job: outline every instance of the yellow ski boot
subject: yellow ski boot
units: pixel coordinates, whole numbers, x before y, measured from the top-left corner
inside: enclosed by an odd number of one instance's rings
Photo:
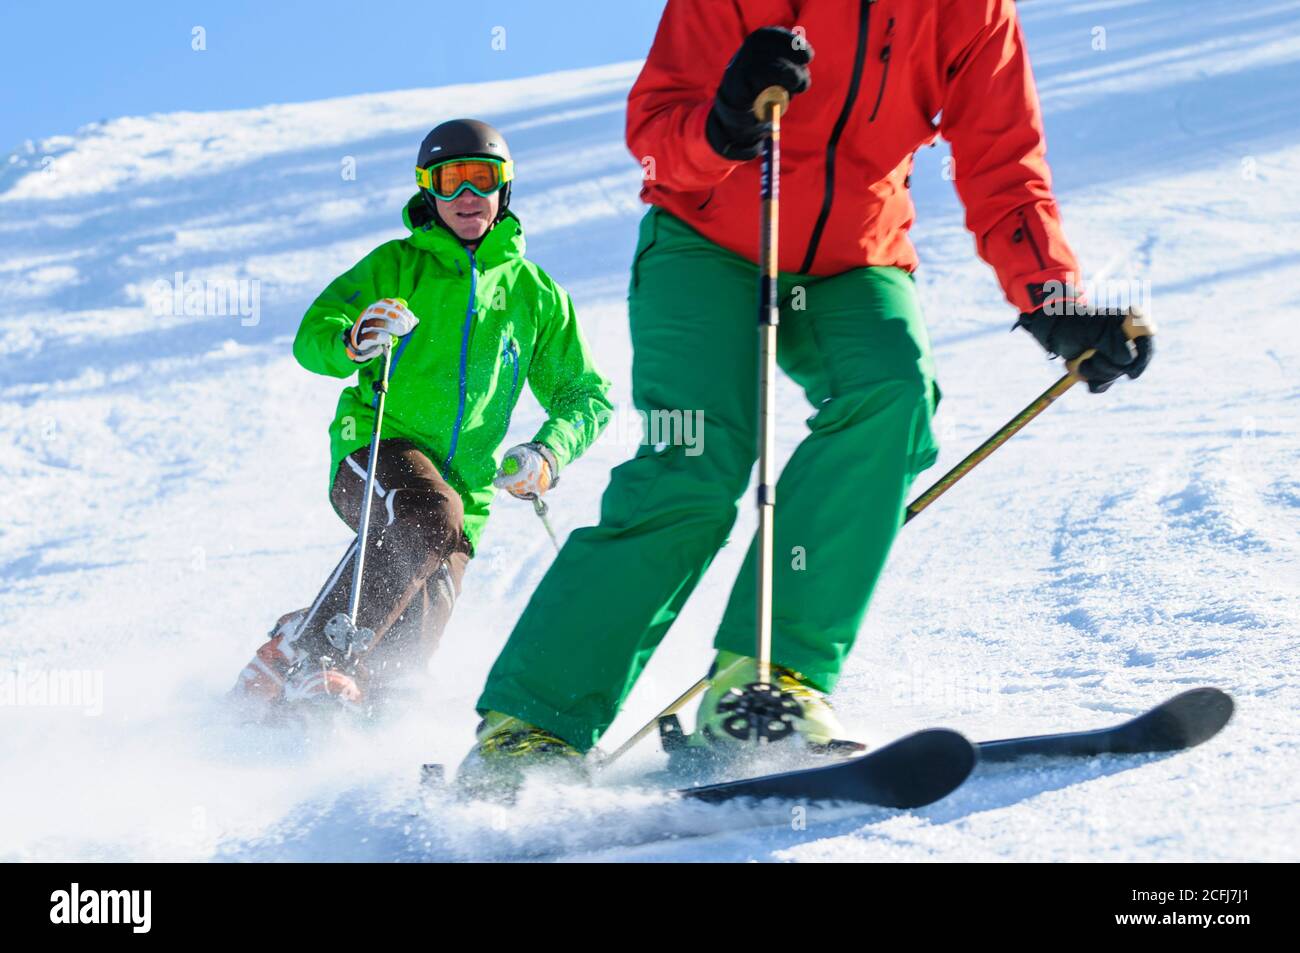
[[[522,785],[526,775],[536,772],[549,774],[562,783],[584,783],[590,780],[584,755],[576,748],[556,735],[514,717],[490,711],[478,727],[477,741],[458,769],[456,783],[461,792],[473,797],[511,800]]]
[[[865,745],[851,741],[824,694],[806,682],[799,673],[775,664],[771,666],[770,690],[757,691],[753,688],[758,678],[757,659],[720,650],[713,666],[710,685],[701,702],[696,721],[696,734],[705,742],[719,748],[740,748],[787,740],[802,741],[803,747],[816,753],[854,754],[865,750]]]

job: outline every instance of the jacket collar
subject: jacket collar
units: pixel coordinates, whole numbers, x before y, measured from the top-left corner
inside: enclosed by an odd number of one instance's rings
[[[464,262],[466,253],[464,246],[454,234],[432,219],[425,207],[422,195],[418,193],[408,201],[403,211],[403,222],[411,233],[410,243],[433,254],[450,265],[457,266]],[[505,216],[489,230],[475,252],[475,260],[484,268],[504,263],[509,260],[522,258],[525,252],[525,241],[521,221],[508,209]]]

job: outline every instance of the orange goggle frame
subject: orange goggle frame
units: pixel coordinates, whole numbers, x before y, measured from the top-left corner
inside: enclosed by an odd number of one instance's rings
[[[489,158],[451,159],[429,167],[416,169],[416,179],[420,188],[431,192],[440,199],[450,201],[467,189],[482,197],[486,197],[497,191],[513,179],[513,161]]]

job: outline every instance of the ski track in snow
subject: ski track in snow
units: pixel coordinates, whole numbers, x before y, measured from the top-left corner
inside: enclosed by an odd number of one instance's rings
[[[236,112],[119,118],[17,150],[0,169],[0,469],[9,502],[0,532],[0,672],[8,681],[72,669],[103,678],[102,710],[0,704],[0,859],[1139,860],[1300,860],[1296,654],[1300,617],[1300,333],[1300,3],[1243,6],[1161,0],[1040,0],[1021,9],[1043,95],[1057,194],[1085,271],[1149,283],[1161,334],[1151,371],[1101,397],[1071,392],[901,535],[836,699],[846,721],[873,742],[941,723],[980,739],[1112,724],[1198,683],[1232,691],[1239,711],[1222,736],[1187,754],[1011,769],[984,767],[955,795],[915,813],[822,806],[794,825],[789,804],[748,809],[677,802],[642,780],[662,759],[648,742],[604,789],[529,788],[515,808],[456,803],[415,783],[420,761],[456,762],[472,742],[473,704],[495,654],[550,559],[550,544],[528,507],[500,500],[417,709],[379,731],[338,730],[299,749],[225,723],[220,698],[276,616],[309,600],[349,540],[326,503],[327,427],[340,384],[297,369],[288,348],[303,308],[327,281],[375,245],[396,235],[419,136],[451,113],[484,115],[509,135],[520,168],[517,204],[536,259],[572,291],[599,362],[626,409],[631,365],[623,294],[639,214],[638,168],[621,148],[623,101],[638,63],[526,80],[381,94]],[[921,287],[944,389],[937,477],[1059,374],[1021,333],[966,231],[938,147],[921,153],[914,176]],[[698,676],[754,521],[746,495],[735,531],[609,734],[611,747]],[[202,279],[259,280],[261,319],[151,314],[148,290],[178,272]],[[627,432],[612,432],[568,472],[552,506],[559,532],[594,521],[609,470],[631,452]],[[797,390],[781,382],[779,443],[788,455],[809,412]],[[504,445],[530,437],[542,414],[526,397]],[[573,154],[597,175],[570,182]],[[1105,24],[1108,49],[1092,50],[1092,27]]]

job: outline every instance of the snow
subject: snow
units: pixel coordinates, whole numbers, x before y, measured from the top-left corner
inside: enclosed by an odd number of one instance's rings
[[[417,795],[420,762],[456,763],[472,742],[473,704],[494,656],[551,558],[551,544],[528,506],[499,502],[417,711],[378,732],[341,729],[300,751],[226,723],[220,698],[277,615],[308,601],[349,540],[325,500],[328,424],[339,384],[298,369],[288,347],[305,304],[328,280],[374,246],[396,235],[419,137],[451,113],[482,115],[502,127],[518,156],[517,203],[535,258],[574,293],[585,328],[623,411],[630,405],[625,280],[639,215],[638,168],[621,146],[622,105],[636,62],[509,81],[224,112],[123,117],[20,149],[0,166],[0,470],[6,505],[0,528],[0,859],[474,859],[1132,861],[1300,859],[1297,656],[1300,615],[1300,333],[1300,3],[1038,0],[1021,7],[1043,94],[1056,186],[1070,235],[1088,271],[1146,294],[1161,331],[1150,372],[1099,397],[1072,391],[901,534],[836,700],[846,722],[875,744],[928,725],[950,725],[977,739],[1112,724],[1192,685],[1215,684],[1236,696],[1238,715],[1218,738],[1188,753],[1022,769],[986,768],[951,797],[918,812],[814,807],[801,825],[788,804],[746,809],[674,802],[645,780],[663,757],[647,742],[598,789],[531,787],[514,809]],[[937,476],[1042,390],[1060,373],[1021,332],[965,231],[939,148],[921,154],[914,179],[921,286],[944,390]],[[611,748],[699,676],[754,519],[745,505],[740,523],[607,737]],[[551,505],[559,532],[594,521],[609,470],[628,454],[626,433],[611,433],[568,472]],[[149,289],[181,278],[256,283],[257,314],[153,313]],[[803,398],[783,380],[778,444],[787,455],[803,430]],[[31,694],[61,678],[82,695],[51,706]],[[530,401],[519,410],[508,439],[527,439],[542,414]],[[1094,27],[1105,25],[1106,50],[1093,50]]]

